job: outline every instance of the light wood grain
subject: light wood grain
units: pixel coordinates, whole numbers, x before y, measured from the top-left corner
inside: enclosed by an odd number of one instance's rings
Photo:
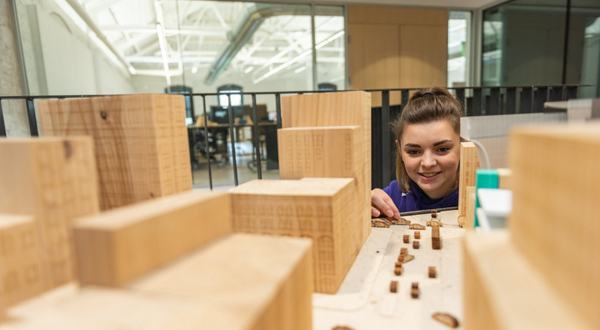
[[[393,7],[377,6],[357,6],[353,5],[348,7],[348,23],[383,24],[397,24],[420,25],[435,25],[447,28],[448,11],[444,9]]]
[[[362,195],[361,212],[363,219],[362,237],[359,242],[363,245],[371,231],[370,212],[371,168],[371,121],[370,94],[365,92],[358,91],[354,92],[332,93],[322,93],[310,95],[301,95],[282,97],[282,115],[282,128],[301,128],[343,126],[361,126],[360,140],[361,147],[355,151],[359,158],[363,160],[362,169],[362,176],[358,177],[356,184],[357,193]]]
[[[462,142],[461,145],[460,157],[459,200],[459,213],[458,222],[460,226],[465,226],[467,219],[467,202],[468,196],[467,191],[467,187],[471,186],[475,186],[476,176],[476,170],[480,168],[480,165],[476,147],[473,142]],[[472,222],[469,228],[473,227]]]
[[[398,84],[398,88],[407,88],[441,86],[447,85],[447,44],[448,30],[447,26],[400,25],[399,30],[399,60],[398,64],[400,72]],[[446,15],[444,22],[449,21]]]
[[[298,180],[254,180],[231,189],[233,209],[233,231],[312,238],[314,245],[313,253],[314,271],[314,287],[316,292],[327,293],[335,293],[338,289],[355,259],[362,245],[356,243],[361,240],[362,231],[352,214],[358,214],[359,206],[353,199],[353,179],[339,178],[313,178]]]
[[[87,137],[0,139],[0,213],[31,215],[35,220],[37,246],[41,247],[41,272],[45,290],[76,280],[71,228],[74,219],[80,216],[95,214],[99,212],[96,172],[92,139]]]
[[[126,289],[118,290],[105,288],[85,287],[80,291],[72,290],[21,305],[8,311],[6,329],[0,324],[0,329],[27,330],[39,329],[90,330],[116,330],[121,329],[142,330],[161,330],[165,329],[184,330],[200,329],[213,330],[229,329],[240,330],[277,330],[281,329],[304,330],[312,329],[312,282],[311,241],[304,239],[236,234],[223,237],[141,280]]]
[[[509,220],[509,224],[514,244],[568,304],[572,305],[591,327],[600,329],[600,314],[597,309],[600,304],[600,259],[596,256],[600,248],[600,241],[596,235],[600,230],[597,212],[597,205],[600,198],[600,172],[597,167],[600,162],[600,123],[583,125],[554,125],[542,127],[524,127],[513,130],[510,137],[510,162],[513,173],[511,180],[511,187],[513,191],[513,210]],[[552,157],[548,157],[547,150],[552,151]]]
[[[476,192],[475,186],[468,186],[466,192],[466,199],[467,197],[466,206],[466,213],[465,222],[463,225],[464,228],[469,229],[473,229],[474,225],[475,203],[475,190]]]
[[[46,288],[46,284],[43,278],[40,246],[37,238],[35,221],[32,216],[0,214],[0,306],[9,307],[36,296],[44,292]]]
[[[101,208],[105,210],[183,191],[191,190],[192,186],[187,130],[185,123],[185,107],[183,95],[141,94],[76,99],[39,101],[38,106],[41,134],[51,136],[89,135],[94,138],[101,199]]]
[[[238,315],[232,316],[247,329],[312,329],[312,274],[311,241],[307,239],[290,238],[242,234],[233,234],[218,240],[212,244],[174,264],[135,283],[130,287],[136,290],[191,297],[220,302],[237,307]]]
[[[501,189],[505,189],[510,190],[511,188],[511,184],[512,170],[507,168],[499,168],[498,171],[498,188]]]
[[[508,231],[499,230],[491,233],[468,232],[463,240],[464,252],[464,307],[465,313],[463,326],[465,330],[485,329],[496,330],[523,329],[593,329],[597,328],[584,323],[576,312],[576,307],[563,299],[553,284],[545,279],[546,275],[542,274],[511,242]]]
[[[177,194],[105,212],[97,216],[80,219],[74,227],[74,233],[79,274],[81,283],[118,287],[150,272],[231,231],[231,201],[228,193],[217,193],[194,191]]]

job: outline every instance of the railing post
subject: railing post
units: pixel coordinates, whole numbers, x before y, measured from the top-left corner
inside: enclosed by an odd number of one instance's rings
[[[277,127],[278,129],[282,128],[282,122],[281,103],[281,97],[280,93],[276,93],[275,95],[276,101],[276,107],[277,123]]]
[[[39,136],[39,135],[36,116],[34,103],[33,98],[26,98],[26,104],[28,116],[30,131],[31,136]]]
[[[389,90],[382,91],[381,129],[382,161],[382,187],[385,187],[391,180],[391,158],[390,131],[389,125],[390,115],[390,94]]]
[[[7,135],[4,118],[4,116],[2,108],[2,99],[0,99],[0,137],[6,137]]]
[[[472,116],[477,116],[482,115],[482,89],[480,88],[473,88],[473,95],[472,104],[470,108],[473,111],[470,111]]]
[[[576,99],[578,94],[578,87],[576,86],[567,86],[566,89],[566,99],[564,100]]]
[[[228,100],[228,105],[229,123],[231,143],[232,153],[232,159],[234,175],[234,183],[237,187],[239,183],[238,179],[237,164],[236,156],[235,141],[236,141],[235,137],[234,116],[233,107],[231,103],[231,94],[229,93],[227,94]]]
[[[212,172],[211,167],[211,156],[210,152],[209,135],[207,123],[208,122],[206,104],[206,96],[202,94],[203,105],[204,115],[203,113],[204,121],[205,143],[205,152],[207,159],[208,163],[209,181],[209,185],[211,190],[213,190]]]
[[[537,112],[539,113],[543,112],[544,106],[544,104],[547,100],[548,92],[548,87],[538,87],[536,92],[534,94],[534,105],[533,112]]]
[[[519,113],[530,113],[532,112],[533,102],[532,104],[533,96],[533,88],[531,87],[523,87],[520,92],[520,100]]]
[[[550,87],[549,94],[549,101],[560,101],[562,100],[563,88],[561,87]]]
[[[257,173],[258,179],[262,179],[261,155],[260,146],[259,128],[258,123],[257,113],[256,94],[251,94],[252,98],[253,118],[254,132],[253,137],[254,141],[257,166]]]
[[[490,93],[489,106],[486,110],[486,115],[496,115],[500,114],[500,107],[501,103],[500,98],[500,88],[498,87],[492,87],[494,88],[490,88]]]
[[[510,88],[506,88],[506,96],[505,109],[504,113],[507,114],[515,114],[516,112],[517,105],[516,100],[516,88],[514,87],[508,87]]]

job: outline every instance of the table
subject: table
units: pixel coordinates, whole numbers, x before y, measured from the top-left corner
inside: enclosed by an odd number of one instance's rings
[[[466,231],[457,225],[458,210],[437,213],[444,225],[440,230],[442,241],[442,250],[433,250],[431,244],[431,226],[421,232],[420,248],[416,250],[412,247],[415,230],[411,230],[405,225],[393,225],[389,228],[372,228],[372,232],[336,295],[313,294],[313,330],[330,330],[339,325],[346,325],[355,330],[416,329],[449,329],[447,326],[432,319],[431,315],[436,312],[450,313],[461,322],[463,318],[462,287],[462,261],[461,238]],[[408,253],[414,255],[415,259],[404,264],[404,270],[401,276],[394,275],[394,265],[402,247],[408,247]],[[405,217],[415,223],[425,225],[430,218],[430,214]],[[420,297],[413,300],[410,295],[411,282],[419,282]],[[428,266],[436,266],[437,278],[431,279],[427,277]],[[399,289],[397,293],[390,293],[390,283],[393,279],[399,282]],[[410,234],[410,244],[403,243],[404,234]]]

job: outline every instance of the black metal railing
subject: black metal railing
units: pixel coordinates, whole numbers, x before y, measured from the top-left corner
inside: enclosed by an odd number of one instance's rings
[[[555,86],[532,86],[468,87],[448,88],[463,105],[463,111],[466,116],[494,115],[543,112],[545,101],[562,101],[577,98],[579,88],[584,85],[557,85]],[[366,92],[381,92],[381,107],[372,107],[372,188],[382,188],[390,182],[394,176],[392,158],[395,137],[391,134],[389,125],[402,111],[409,98],[410,92],[422,88],[407,88],[403,89],[367,89]],[[256,96],[261,95],[271,95],[275,97],[277,121],[276,127],[281,129],[281,95],[288,95],[331,92],[329,91],[278,91],[278,92],[187,93],[183,96],[202,99],[204,126],[199,128],[204,130],[205,137],[208,142],[208,114],[206,102],[207,97],[217,97],[226,94],[230,105],[232,95],[240,94],[246,96],[250,96],[252,101],[253,153],[256,157],[257,178],[262,180],[262,164]],[[26,108],[31,136],[39,136],[34,100],[39,99],[58,99],[105,96],[107,95],[44,95],[40,96],[0,96],[0,137],[7,135],[2,106],[2,100],[23,100]],[[233,107],[228,107],[229,129],[234,180],[235,185],[239,185],[238,170],[235,145],[236,141],[235,127],[245,127],[249,125],[234,125]],[[207,157],[208,166],[209,188],[213,188],[211,156]],[[390,95],[400,93],[400,104],[391,104]],[[205,143],[205,154],[210,156],[209,143]],[[351,90],[345,90],[337,92],[346,92]]]

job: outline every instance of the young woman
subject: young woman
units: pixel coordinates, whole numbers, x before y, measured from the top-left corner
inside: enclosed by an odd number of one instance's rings
[[[458,205],[458,179],[461,141],[460,130],[461,105],[447,90],[439,88],[433,88],[425,91],[417,91],[410,99],[399,118],[393,125],[395,131],[397,152],[396,159],[396,175],[398,179],[391,182],[389,186],[383,189],[375,189],[371,191],[372,211],[372,216],[376,217],[384,215],[398,220],[401,212],[449,207]]]

